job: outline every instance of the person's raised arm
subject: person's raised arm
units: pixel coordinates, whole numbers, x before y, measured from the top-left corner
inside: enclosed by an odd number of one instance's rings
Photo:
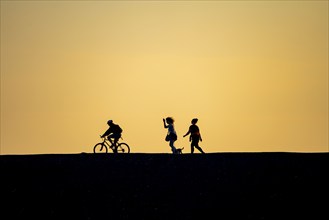
[[[166,125],[166,121],[163,117],[164,128],[168,128],[168,125]]]

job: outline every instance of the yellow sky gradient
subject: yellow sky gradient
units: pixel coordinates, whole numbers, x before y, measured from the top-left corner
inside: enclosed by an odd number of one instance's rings
[[[98,137],[108,128],[106,123],[109,118],[123,127],[123,139],[131,146],[131,152],[146,153],[171,153],[168,143],[164,141],[166,130],[163,126],[162,118],[169,116],[175,117],[175,126],[178,133],[177,147],[185,147],[184,153],[190,153],[188,138],[181,137],[187,132],[191,119],[197,117],[203,140],[200,145],[205,152],[328,152],[328,1],[128,1],[1,1],[1,154],[39,154],[92,152],[93,146],[102,139]]]

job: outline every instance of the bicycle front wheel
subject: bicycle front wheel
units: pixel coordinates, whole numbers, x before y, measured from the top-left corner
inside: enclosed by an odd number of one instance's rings
[[[108,153],[108,149],[104,143],[99,143],[95,145],[93,149],[93,152],[96,153]]]
[[[117,153],[130,153],[130,148],[128,144],[124,143],[120,143],[117,148]]]

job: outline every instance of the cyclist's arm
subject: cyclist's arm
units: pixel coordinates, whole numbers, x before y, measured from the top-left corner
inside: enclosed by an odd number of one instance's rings
[[[111,130],[109,129],[101,136],[102,138],[109,135],[111,132]]]

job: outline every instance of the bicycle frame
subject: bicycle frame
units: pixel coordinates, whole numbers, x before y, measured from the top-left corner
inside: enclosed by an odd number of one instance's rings
[[[116,147],[114,144],[112,141],[113,140],[108,140],[107,137],[103,137],[103,143],[109,148],[113,150],[113,148],[117,148],[118,144],[119,146],[119,140],[116,144]]]

